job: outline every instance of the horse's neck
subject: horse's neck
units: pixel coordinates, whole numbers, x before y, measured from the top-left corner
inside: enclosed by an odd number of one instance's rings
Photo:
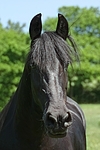
[[[10,101],[1,112],[0,115],[0,132],[2,128],[5,121],[5,119],[7,115],[11,102],[12,101]]]
[[[12,122],[10,121],[13,121],[16,109],[17,93],[16,91],[15,93],[12,97],[10,101],[8,103],[4,108],[0,114],[0,130],[2,130],[3,126],[5,129],[5,126],[10,125],[8,124]]]
[[[27,139],[25,140],[29,139],[27,140],[31,139],[30,140],[34,138],[34,140],[36,136],[40,136],[41,132],[41,129],[40,131],[42,125],[40,117],[39,112],[34,111],[35,105],[33,109],[32,107],[32,99],[31,86],[29,75],[28,77],[26,73],[23,73],[22,78],[19,85],[18,90],[18,100],[16,114],[16,127],[18,131],[18,133],[21,139]]]

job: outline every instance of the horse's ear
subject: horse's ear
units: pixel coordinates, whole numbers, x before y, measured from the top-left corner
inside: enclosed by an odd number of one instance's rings
[[[38,14],[34,17],[33,18],[30,23],[29,32],[31,40],[33,40],[37,38],[41,35],[42,25],[41,18],[41,14],[42,13]]]
[[[68,29],[68,22],[64,16],[60,14],[58,14],[58,21],[56,31],[56,33],[60,36],[61,36],[65,41],[68,35],[69,30]]]

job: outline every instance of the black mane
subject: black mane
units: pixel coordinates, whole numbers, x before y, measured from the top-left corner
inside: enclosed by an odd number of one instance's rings
[[[77,47],[72,37],[70,36],[68,36],[69,42],[70,40],[71,45],[69,44],[58,35],[54,32],[44,32],[40,37],[33,41],[32,41],[31,45],[31,49],[29,54],[28,57],[27,62],[28,60],[29,65],[33,66],[36,65],[40,68],[42,69],[46,67],[47,65],[47,67],[51,67],[53,70],[53,68],[55,65],[57,58],[61,64],[66,68],[66,67],[68,63],[72,63],[73,58],[78,58],[77,51]]]

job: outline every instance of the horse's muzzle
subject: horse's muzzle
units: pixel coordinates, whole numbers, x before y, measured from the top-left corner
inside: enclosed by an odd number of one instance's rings
[[[68,128],[72,123],[72,118],[70,112],[67,112],[65,116],[64,117],[60,115],[58,117],[54,116],[50,113],[49,112],[47,113],[46,114],[44,121],[46,129],[47,134],[51,137],[56,138],[61,138],[65,136],[66,136],[68,129]]]

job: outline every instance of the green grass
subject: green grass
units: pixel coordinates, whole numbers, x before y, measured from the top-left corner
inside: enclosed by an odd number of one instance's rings
[[[83,110],[83,111],[85,115],[87,127],[86,131],[87,129],[87,150],[100,150],[100,104],[82,104],[80,105]]]

